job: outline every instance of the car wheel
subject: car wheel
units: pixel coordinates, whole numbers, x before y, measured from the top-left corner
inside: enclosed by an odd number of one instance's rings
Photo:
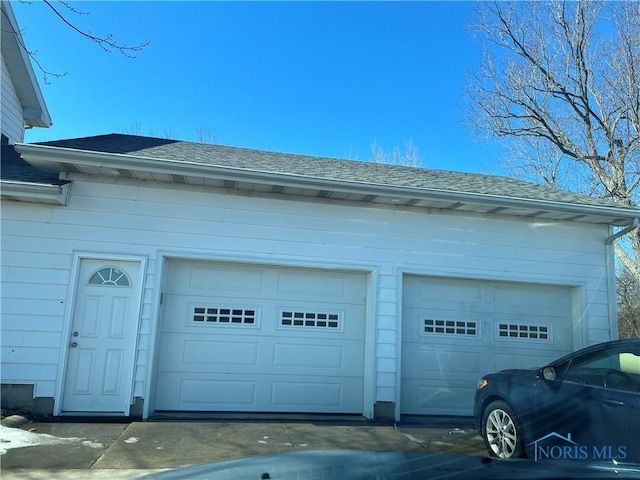
[[[523,439],[522,431],[514,414],[509,405],[502,401],[494,401],[488,405],[483,414],[482,427],[482,434],[485,445],[491,456],[501,458],[515,458],[524,456]]]

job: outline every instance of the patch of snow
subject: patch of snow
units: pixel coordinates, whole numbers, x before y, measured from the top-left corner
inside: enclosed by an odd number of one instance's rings
[[[18,448],[41,445],[70,444],[76,443],[95,448],[103,448],[102,444],[97,443],[78,438],[63,438],[57,437],[47,434],[36,433],[27,431],[17,428],[11,428],[0,425],[0,455],[5,454],[8,450]]]
[[[94,442],[87,440],[81,441],[82,445],[93,448],[98,449],[104,448],[104,446],[102,443]]]
[[[411,441],[417,444],[422,445],[423,445],[424,442],[418,438],[406,433],[403,434]]]
[[[258,443],[263,444],[267,444],[267,442],[263,440],[258,440],[257,444]]]
[[[434,441],[432,442],[434,445],[449,446],[454,446],[454,444],[452,443],[440,441]]]
[[[124,440],[124,442],[128,444],[133,444],[138,442],[139,441],[139,437],[130,437]]]

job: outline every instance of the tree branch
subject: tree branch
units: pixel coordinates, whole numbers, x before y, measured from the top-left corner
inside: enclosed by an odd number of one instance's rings
[[[44,3],[68,26],[79,34],[99,45],[104,51],[109,52],[113,50],[117,50],[125,56],[129,58],[135,58],[137,57],[130,52],[137,52],[149,45],[149,41],[141,43],[137,45],[130,45],[120,44],[115,41],[112,34],[109,34],[105,37],[99,37],[94,35],[89,31],[84,31],[77,27],[71,22],[54,7],[50,0],[43,0]],[[80,12],[70,7],[67,2],[60,1],[60,3],[75,13],[84,14],[88,14],[85,12]]]

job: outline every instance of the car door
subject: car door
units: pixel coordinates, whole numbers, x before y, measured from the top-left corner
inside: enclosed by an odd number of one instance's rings
[[[631,462],[640,463],[640,394],[639,394],[632,410],[630,427],[628,456],[627,461]]]
[[[559,372],[557,379],[551,380],[542,379],[535,386],[535,415],[530,427],[531,431],[530,441],[534,442],[538,439],[544,438],[550,435],[554,438],[561,438],[573,437],[574,440],[585,435],[583,430],[589,426],[595,412],[595,398],[597,391],[591,386],[571,381],[562,381],[560,373],[569,366],[569,361],[567,364],[556,366]]]
[[[557,405],[563,405],[563,410],[558,419],[558,423],[567,433],[571,433],[572,441],[585,448],[589,458],[627,460],[631,452],[631,427],[633,416],[638,414],[637,404],[640,394],[640,352],[628,346],[619,346],[596,351],[574,359],[563,368],[561,383],[558,387]],[[633,431],[635,443],[638,433]]]

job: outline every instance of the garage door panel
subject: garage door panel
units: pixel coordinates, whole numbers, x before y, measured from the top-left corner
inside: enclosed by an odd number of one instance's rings
[[[445,381],[454,381],[473,382],[474,385],[480,375],[484,374],[489,365],[486,354],[480,348],[470,349],[461,348],[452,350],[444,348],[434,348],[427,346],[417,346],[409,347],[405,345],[403,352],[403,363],[415,365],[415,368],[403,373],[403,380],[422,380],[438,383]]]
[[[362,413],[362,402],[356,400],[361,394],[363,387],[362,379],[354,378],[346,383],[342,377],[327,377],[303,382],[280,381],[276,380],[271,383],[271,410],[276,411],[285,411],[330,413],[334,412],[349,413]]]
[[[561,315],[570,308],[570,298],[566,293],[566,289],[559,289],[556,287],[548,286],[528,285],[525,290],[519,283],[515,285],[497,285],[492,287],[492,296],[494,299],[494,310],[504,314],[519,315],[531,315],[531,305],[536,305],[536,314],[543,316],[556,316]]]
[[[417,349],[416,361],[418,366],[417,372],[421,372],[423,377],[427,377],[435,371],[438,377],[443,378],[456,379],[456,377],[464,379],[475,379],[482,370],[483,363],[483,353],[477,349],[471,350],[469,349],[459,348],[454,351],[422,347]]]
[[[264,348],[257,337],[254,341],[243,338],[235,340],[220,340],[210,339],[197,335],[175,335],[170,339],[163,338],[160,346],[161,352],[158,365],[158,372],[165,372],[210,371],[212,367],[224,368],[225,372],[232,371],[235,367],[238,371],[253,367],[257,368],[260,355],[264,355]]]
[[[361,303],[365,300],[363,296],[365,291],[364,278],[360,275],[338,273],[286,270],[278,272],[277,279],[277,295],[315,302],[322,301],[334,303]]]
[[[423,281],[418,281],[416,290],[418,303],[427,303],[434,308],[447,310],[460,311],[477,310],[477,306],[481,305],[482,301],[485,296],[485,286],[478,284],[460,285],[460,282],[454,279],[444,279],[436,284],[426,279]],[[455,290],[459,292],[455,297],[450,294]]]
[[[426,385],[418,381],[411,381],[403,384],[403,400],[404,409],[413,412],[417,414],[427,412],[431,415],[459,415],[464,411],[468,409],[469,405],[473,405],[473,400],[475,393],[475,388],[469,388],[467,384],[452,382],[447,385]],[[411,412],[405,411],[406,414]]]
[[[266,357],[263,366],[268,373],[290,374],[298,377],[327,376],[360,377],[364,375],[364,365],[362,361],[364,357],[364,346],[362,342],[354,340],[336,340],[329,342],[323,339],[305,339],[304,343],[300,342],[301,339],[279,337],[270,341],[268,350],[270,365],[267,365]]]
[[[558,355],[536,355],[535,352],[529,352],[522,351],[520,355],[513,355],[513,353],[498,353],[494,354],[494,367],[489,371],[494,371],[505,370],[511,368],[538,368],[558,358]]]
[[[259,293],[263,288],[265,274],[264,270],[255,268],[249,269],[239,266],[227,267],[214,267],[202,265],[186,265],[184,276],[187,276],[186,283],[189,293],[196,291],[216,292],[217,295],[224,294],[235,295],[245,295],[250,292],[255,293]]]
[[[200,366],[219,365],[238,365],[243,367],[248,366],[257,366],[259,346],[258,342],[227,342],[215,341],[187,340],[183,342],[182,365],[187,366],[202,365]]]
[[[318,369],[336,369],[341,370],[345,369],[345,346],[341,345],[330,346],[326,345],[288,344],[278,343],[274,345],[274,367],[279,368],[284,368],[305,369],[309,368]]]
[[[507,368],[530,368],[544,364],[573,350],[573,336],[570,288],[545,285],[431,277],[405,276],[403,290],[401,414],[436,414],[471,415],[476,382],[482,375]]]
[[[165,290],[154,408],[161,410],[280,411],[309,412],[362,413],[363,404],[366,275],[325,270],[240,266],[199,262],[173,261],[169,263]],[[250,287],[244,291],[240,287],[246,283]]]
[[[302,381],[297,380],[293,381],[288,377],[280,375],[236,375],[231,379],[224,375],[207,373],[197,374],[185,379],[178,373],[163,376],[157,386],[167,393],[156,400],[156,410],[213,411],[297,412],[342,413],[362,413],[361,393],[363,386],[362,379],[355,378],[345,381],[344,377],[310,377]]]
[[[251,378],[241,378],[231,379],[227,376],[221,375],[214,377],[207,373],[193,374],[188,378],[183,378],[180,372],[166,373],[159,377],[157,383],[157,391],[162,392],[155,401],[155,410],[195,410],[204,411],[208,410],[217,411],[228,409],[235,411],[245,409],[255,409],[259,406],[257,402],[258,394],[258,380]]]

